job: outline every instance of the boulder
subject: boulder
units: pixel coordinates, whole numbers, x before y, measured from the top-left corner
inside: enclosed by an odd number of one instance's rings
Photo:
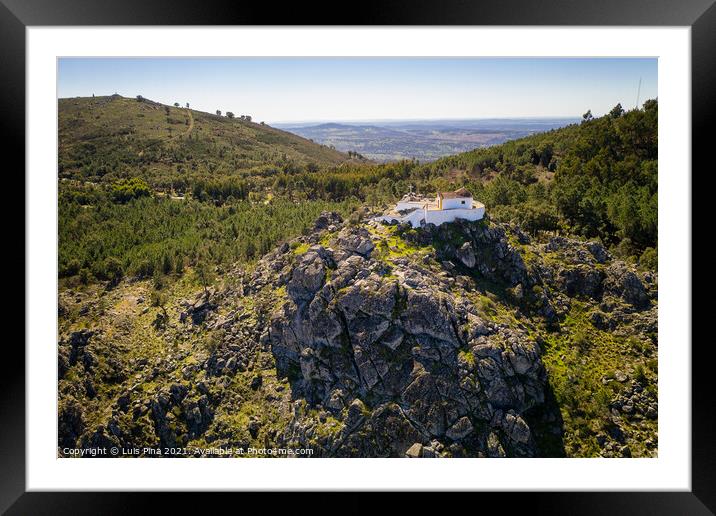
[[[289,295],[295,302],[310,301],[322,286],[325,280],[326,268],[324,263],[318,253],[314,252],[308,252],[300,257],[298,265],[294,268],[287,289]]]
[[[341,231],[337,239],[338,246],[349,253],[354,253],[365,257],[369,256],[375,246],[370,237],[368,231],[363,228],[347,228]]]
[[[604,287],[607,292],[616,297],[620,297],[630,304],[638,308],[645,308],[649,306],[650,299],[646,288],[636,272],[622,262],[618,262],[611,265],[607,270],[606,278]]]
[[[514,412],[510,412],[505,415],[503,426],[505,433],[509,436],[511,440],[517,443],[526,444],[530,441],[531,433],[528,425],[520,416],[513,413]]]
[[[453,440],[458,440],[462,439],[472,433],[474,429],[472,424],[467,417],[462,417],[447,430],[445,436]]]
[[[337,226],[343,222],[342,218],[339,213],[333,212],[322,212],[316,220],[314,224],[314,231],[318,231],[322,230],[327,229],[331,226]]]
[[[405,452],[405,456],[409,458],[418,458],[422,456],[423,448],[422,444],[420,443],[415,443]]]
[[[602,285],[605,275],[602,271],[595,269],[591,266],[585,265],[576,265],[578,266],[564,268],[559,271],[558,276],[558,288],[571,297],[577,296],[598,299],[601,295],[602,289]]]
[[[472,268],[475,266],[476,260],[475,254],[469,242],[465,242],[456,252],[456,255],[465,267]]]

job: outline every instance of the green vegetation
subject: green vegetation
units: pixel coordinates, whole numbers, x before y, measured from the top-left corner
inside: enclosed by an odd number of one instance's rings
[[[212,265],[251,260],[269,250],[278,241],[299,234],[321,210],[335,209],[347,215],[359,204],[375,207],[387,206],[411,187],[425,194],[466,185],[495,220],[517,222],[528,232],[555,231],[600,239],[617,255],[652,270],[657,267],[657,100],[646,101],[643,108],[625,112],[620,108],[601,118],[585,117],[582,123],[423,164],[413,160],[375,165],[243,117],[233,118],[158,104],[144,98],[130,99],[116,96],[60,100],[60,276],[79,275],[81,281],[116,275],[117,263],[104,263],[109,256],[118,260],[124,274],[151,276],[158,265],[181,272],[185,266],[195,264],[200,253]],[[395,257],[406,252],[397,241],[385,252]]]
[[[303,254],[307,252],[310,246],[306,243],[300,244],[298,242],[294,242],[290,245],[293,250],[294,254],[299,255]]]
[[[606,116],[598,118],[587,118],[581,123],[499,145],[445,158],[425,166],[431,176],[455,175],[455,171],[462,171],[460,178],[487,207],[492,216],[497,219],[519,222],[527,231],[560,230],[590,238],[599,238],[606,244],[614,247],[621,256],[638,258],[648,247],[655,248],[657,243],[658,119],[658,102],[650,99],[642,108],[626,112],[619,106]],[[650,253],[645,260],[650,266],[653,262]]]
[[[475,368],[476,360],[474,354],[468,350],[461,350],[458,355],[460,360],[466,364],[471,368]]]
[[[152,192],[149,186],[143,180],[136,177],[119,180],[112,187],[111,191],[112,199],[117,202],[125,203],[129,201],[140,197],[151,196]]]
[[[635,349],[633,337],[628,337],[597,329],[591,323],[583,304],[573,300],[572,308],[567,315],[560,331],[545,333],[545,350],[542,358],[548,373],[549,383],[560,410],[564,425],[563,445],[568,456],[598,456],[600,451],[596,436],[610,432],[610,403],[627,385],[615,379],[615,371],[633,366],[632,378],[651,389],[655,389],[655,372],[649,368],[656,365],[643,358],[641,347]],[[633,428],[635,432],[649,428],[655,433],[656,421],[645,420]],[[631,442],[632,448],[644,444]],[[640,454],[645,451],[632,449]]]
[[[426,246],[418,246],[403,237],[398,231],[396,226],[377,226],[369,229],[373,236],[378,237],[378,244],[374,252],[373,256],[382,261],[387,262],[394,259],[423,256],[433,248]]]
[[[585,116],[583,123],[424,164],[412,160],[375,165],[353,152],[347,155],[228,112],[226,117],[158,104],[143,98],[111,97],[60,100],[59,219],[60,332],[68,355],[67,370],[60,383],[62,406],[71,413],[71,400],[84,399],[88,428],[107,424],[108,410],[129,387],[134,408],[117,416],[141,443],[157,441],[148,407],[169,385],[197,385],[197,391],[185,405],[174,404],[165,419],[178,444],[213,446],[235,441],[260,447],[272,443],[293,417],[291,383],[301,376],[300,365],[288,365],[287,378],[277,378],[272,353],[245,351],[249,359],[227,377],[193,369],[228,350],[241,352],[256,339],[225,329],[223,318],[264,329],[265,316],[289,305],[286,285],[244,295],[244,281],[252,276],[252,263],[278,244],[307,232],[322,211],[338,211],[352,226],[410,189],[426,193],[466,186],[487,206],[489,219],[517,222],[527,233],[563,232],[601,240],[618,256],[628,257],[641,269],[657,269],[657,102],[649,100],[642,109],[625,112],[619,107],[601,119]],[[554,294],[547,284],[516,290],[474,272],[474,285],[458,263],[459,277],[444,295],[464,296],[477,306],[479,318],[517,330],[539,344],[549,383],[547,406],[536,422],[564,432],[535,433],[545,455],[594,456],[605,451],[600,442],[615,430],[615,417],[621,417],[631,454],[643,456],[653,455],[657,421],[646,405],[656,400],[656,335],[626,324],[610,329],[599,322],[603,309],[579,297],[560,304],[559,321],[548,325],[533,311],[539,298]],[[469,236],[456,225],[443,226],[431,244],[418,243],[415,230],[382,225],[368,228],[377,244],[373,254],[382,286],[401,278],[400,263],[420,263],[427,273],[446,274],[438,257],[442,248],[458,249]],[[212,400],[222,393],[224,406],[213,415],[212,431],[194,440],[187,425],[198,392]],[[508,242],[519,251],[528,267],[559,265],[565,258],[558,252],[541,252],[540,247],[509,232]],[[313,445],[328,442],[341,430],[342,421],[321,410],[313,410],[308,438]],[[94,331],[86,359],[71,365],[67,336],[82,330]],[[334,246],[337,232],[325,231],[320,237],[292,242],[287,258],[294,261],[316,241],[325,246]],[[192,322],[194,305],[220,297],[211,329]],[[460,366],[475,368],[479,358],[468,349],[458,350]],[[632,313],[616,299],[614,319]],[[391,351],[381,350],[393,359],[410,350]],[[406,309],[400,295],[393,316]],[[507,349],[507,340],[492,341]],[[131,420],[135,408],[142,416]]]
[[[106,191],[96,186],[90,194],[62,188],[59,205],[59,274],[60,278],[81,274],[103,280],[116,282],[123,276],[151,277],[156,273],[182,273],[187,266],[195,267],[199,264],[228,265],[237,262],[250,262],[267,252],[279,242],[298,235],[311,226],[322,210],[335,210],[347,215],[356,203],[350,200],[339,203],[329,203],[325,201],[309,201],[297,203],[284,199],[276,199],[267,204],[236,201],[219,206],[189,199],[176,201],[165,197],[140,197],[118,205]]]
[[[349,158],[345,155],[292,134],[252,122],[247,118],[224,117],[183,108],[165,106],[143,98],[134,99],[113,96],[103,97],[59,99],[59,178],[96,182],[112,182],[130,177],[140,177],[156,190],[183,193],[192,189],[197,182],[229,179],[232,183],[241,178],[294,170],[310,164],[339,164]]]

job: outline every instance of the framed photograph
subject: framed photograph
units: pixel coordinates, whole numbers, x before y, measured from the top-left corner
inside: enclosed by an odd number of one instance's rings
[[[121,8],[78,0],[50,4],[2,0],[3,120],[7,153],[24,156],[26,271],[25,354],[17,350],[3,388],[3,508],[10,514],[127,512],[142,509],[148,491],[528,491],[517,502],[557,513],[711,514],[714,509],[713,389],[707,384],[710,346],[692,340],[692,167],[707,170],[707,124],[714,107],[716,8],[711,1],[665,2],[551,3],[536,9],[527,2],[482,6],[453,2],[394,10],[366,4],[348,26],[315,7],[299,15],[264,7],[127,2]]]

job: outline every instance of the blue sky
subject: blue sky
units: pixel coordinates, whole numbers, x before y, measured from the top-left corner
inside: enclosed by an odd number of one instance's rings
[[[131,98],[137,95],[168,104],[189,102],[192,108],[212,112],[218,109],[252,116],[255,121],[278,122],[303,121],[352,121],[361,120],[540,117],[578,117],[589,108],[595,116],[603,114],[620,102],[627,110],[636,106],[638,85],[641,77],[640,102],[657,96],[657,58],[60,58],[58,62],[58,97],[120,94]]]

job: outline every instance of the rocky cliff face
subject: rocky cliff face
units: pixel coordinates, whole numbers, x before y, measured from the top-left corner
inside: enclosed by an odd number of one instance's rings
[[[645,359],[653,355],[656,329],[656,276],[639,273],[615,259],[599,244],[556,237],[537,244],[519,230],[484,221],[415,229],[367,223],[349,226],[335,214],[325,212],[316,223],[313,232],[266,255],[251,273],[237,270],[225,274],[222,288],[175,304],[169,310],[171,324],[155,327],[160,339],[177,347],[153,362],[139,358],[132,365],[112,365],[113,356],[103,345],[102,330],[70,333],[60,344],[60,445],[95,443],[176,446],[239,446],[259,442],[272,446],[312,448],[314,456],[529,457],[553,453],[550,443],[559,442],[564,453],[565,425],[553,391],[561,396],[561,365],[570,363],[583,324],[588,324],[592,336],[622,331],[624,339],[638,337]],[[641,369],[612,379],[608,370],[598,385],[621,385],[632,377],[633,388],[608,390],[589,442],[599,447],[589,454],[624,455],[630,438],[644,437],[655,417],[655,395],[645,388],[656,380]],[[87,397],[97,400],[97,413],[89,414],[77,401]],[[86,386],[100,380],[114,386],[99,394]],[[577,360],[590,356],[586,346]]]
[[[338,418],[345,410],[361,415],[356,422],[347,426],[325,450],[337,455],[401,455],[415,442],[435,447],[453,446],[453,451],[504,455],[507,448],[512,455],[531,456],[536,452],[529,428],[520,415],[544,400],[545,375],[537,345],[525,332],[485,320],[469,296],[454,296],[451,278],[426,264],[429,260],[414,261],[408,258],[388,261],[373,256],[376,247],[368,229],[348,227],[338,232],[332,246],[313,245],[291,265],[287,300],[272,314],[269,341],[280,372],[297,371],[293,387],[312,404],[319,404]],[[391,443],[384,450],[371,449],[365,442]],[[402,438],[390,439],[396,430]]]

